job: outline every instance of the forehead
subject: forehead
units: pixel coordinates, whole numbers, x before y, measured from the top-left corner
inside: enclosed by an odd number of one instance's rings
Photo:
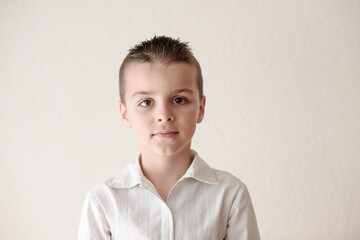
[[[125,74],[125,80],[126,90],[125,95],[129,95],[135,91],[154,91],[160,89],[164,89],[168,91],[175,90],[179,88],[186,88],[194,91],[198,91],[197,82],[197,71],[195,67],[190,64],[181,62],[172,62],[167,64],[159,62],[151,63],[145,62],[147,63],[142,63],[132,64],[126,69]]]

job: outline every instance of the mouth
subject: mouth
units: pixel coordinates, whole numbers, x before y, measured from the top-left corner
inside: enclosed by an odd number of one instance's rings
[[[153,134],[152,135],[152,136],[162,138],[171,138],[175,136],[179,133],[178,131],[168,130],[164,131],[160,131]]]

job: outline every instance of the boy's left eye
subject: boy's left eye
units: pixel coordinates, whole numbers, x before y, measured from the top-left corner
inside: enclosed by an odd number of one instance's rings
[[[177,97],[173,99],[173,103],[181,105],[182,104],[184,104],[188,102],[188,100],[182,97]]]

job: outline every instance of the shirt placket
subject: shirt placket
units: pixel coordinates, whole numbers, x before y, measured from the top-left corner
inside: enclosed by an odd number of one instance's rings
[[[163,205],[162,218],[162,239],[164,239],[174,240],[174,234],[173,217],[171,211],[168,207],[164,201]]]
[[[156,196],[160,202],[161,200],[161,220],[161,239],[168,240],[174,240],[174,226],[172,213],[170,209],[166,203],[157,192],[155,188],[147,179],[143,179],[143,181],[141,185],[140,186],[144,188],[148,191],[149,191]]]

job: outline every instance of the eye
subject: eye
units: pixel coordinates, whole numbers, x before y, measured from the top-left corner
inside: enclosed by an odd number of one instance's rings
[[[177,97],[173,99],[173,103],[179,105],[185,104],[189,102],[186,98],[181,97]]]
[[[141,101],[138,105],[144,107],[148,107],[154,104],[153,103],[152,101],[148,99],[145,99]]]

